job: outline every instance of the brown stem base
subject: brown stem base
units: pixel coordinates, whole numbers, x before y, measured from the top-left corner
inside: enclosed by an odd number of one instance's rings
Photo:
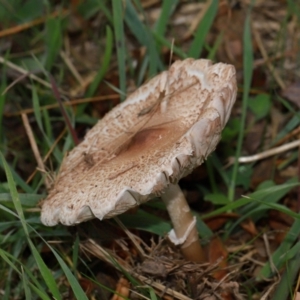
[[[173,225],[174,232],[171,232],[170,235],[171,240],[176,244],[180,244],[182,254],[187,260],[199,263],[206,261],[204,253],[202,248],[200,242],[198,234],[194,217],[191,212],[188,204],[183,193],[178,185],[171,184],[169,187],[161,197],[164,202],[166,206]]]

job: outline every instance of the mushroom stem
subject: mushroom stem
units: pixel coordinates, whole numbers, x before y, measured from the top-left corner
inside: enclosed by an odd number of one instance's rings
[[[205,256],[202,248],[200,242],[198,234],[196,227],[196,221],[190,210],[190,208],[181,189],[178,184],[171,184],[169,186],[161,197],[165,204],[172,222],[173,226],[173,230],[169,233],[169,237],[173,243],[177,245],[180,244],[182,254],[187,260],[200,263],[205,261]]]

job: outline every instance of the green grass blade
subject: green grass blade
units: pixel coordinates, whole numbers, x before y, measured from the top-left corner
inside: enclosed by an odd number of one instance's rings
[[[213,217],[217,215],[225,212],[234,210],[247,204],[252,202],[252,200],[251,199],[241,198],[224,206],[209,213],[202,215],[201,218],[202,220],[208,218]]]
[[[149,32],[144,23],[142,23],[135,9],[135,8],[130,0],[126,1],[125,13],[125,17],[126,25],[128,26],[130,30],[141,45],[147,46],[148,45],[149,37]]]
[[[88,298],[84,292],[82,288],[76,278],[72,273],[71,271],[62,259],[54,249],[48,244],[49,247],[55,256],[65,274],[77,300],[88,300]]]
[[[228,197],[232,202],[234,199],[235,188],[237,177],[239,163],[237,158],[240,157],[244,135],[245,126],[246,122],[246,114],[248,105],[248,101],[251,84],[253,71],[253,50],[252,46],[251,25],[251,9],[249,9],[246,18],[244,28],[243,42],[244,50],[243,56],[244,78],[244,84],[242,104],[242,112],[240,129],[238,137],[235,163],[234,162],[233,170],[228,192]]]
[[[30,239],[29,237],[28,239],[28,243],[31,249],[31,251],[42,276],[46,283],[53,296],[57,299],[62,299],[56,283],[54,278],[51,272],[43,260],[36,248]]]
[[[80,241],[79,236],[77,233],[76,237],[73,247],[73,254],[72,256],[73,268],[75,276],[76,276],[76,272],[75,271],[77,268],[79,253],[79,249]]]
[[[203,240],[210,240],[214,235],[214,234],[201,218],[198,216],[196,216],[197,220],[196,226],[199,233],[199,234]]]
[[[76,278],[66,264],[53,247],[46,242],[38,233],[34,228],[29,225],[28,225],[31,229],[34,232],[45,242],[56,258],[62,270],[67,278],[76,298],[80,300],[83,299],[88,299],[82,288]],[[33,249],[34,255],[40,256],[38,254],[38,252],[36,255],[36,249],[32,244],[31,240],[29,238],[29,243],[30,245]],[[43,260],[38,260],[38,263],[43,264],[44,264]],[[62,298],[58,298],[56,299],[60,299]]]
[[[215,153],[212,153],[212,154],[208,159],[217,171],[223,180],[227,187],[229,186],[230,179],[228,177],[227,173],[224,169],[222,163],[219,158]]]
[[[293,188],[300,184],[293,179],[282,185],[268,187],[250,194],[246,197],[252,201],[247,205],[246,205],[239,210],[240,217],[228,227],[226,231],[225,238],[229,237],[234,229],[242,222],[247,218],[251,217],[254,222],[258,221],[264,215],[267,210],[274,209],[281,211],[288,214],[293,217],[298,217],[298,214],[296,214],[290,210],[275,203],[277,202]]]
[[[271,258],[272,261],[275,268],[278,270],[281,268],[284,262],[284,258],[286,253],[290,250],[292,246],[297,239],[299,235],[300,229],[300,219],[296,219],[289,231],[286,235],[284,239],[284,240],[273,254]],[[258,276],[257,275],[257,280],[258,280],[271,277],[274,273],[272,268],[270,262],[267,262],[263,268],[261,270]]]
[[[156,40],[161,44],[167,47],[168,49],[173,51],[173,53],[180,57],[182,59],[184,59],[188,57],[188,55],[182,50],[178,46],[174,45],[173,44],[171,41],[169,41],[164,37],[160,35],[155,32],[153,32],[153,35]]]
[[[16,267],[16,264],[11,261],[8,256],[9,254],[5,252],[5,251],[0,248],[0,256],[3,260],[4,261],[16,272],[20,275],[21,275],[21,274],[20,270]]]
[[[151,77],[157,74],[158,71],[164,69],[163,63],[161,61],[159,54],[153,35],[149,29],[140,20],[138,13],[130,0],[127,0],[126,3],[125,16],[125,20],[127,25],[131,31],[140,43],[145,46],[147,50],[147,54],[144,59],[148,58],[151,63],[149,65],[149,72],[148,76]],[[141,5],[136,5],[139,7]]]
[[[51,17],[47,19],[46,24],[45,44],[47,49],[46,54],[45,68],[49,71],[52,67],[57,57],[62,46],[62,31],[61,20],[59,17],[55,18]]]
[[[211,48],[207,57],[207,59],[209,59],[214,61],[215,59],[215,57],[220,46],[223,41],[224,35],[224,31],[222,31],[218,36],[212,48]]]
[[[5,171],[8,184],[12,199],[14,205],[18,215],[21,221],[25,232],[28,237],[28,231],[26,225],[24,221],[24,216],[21,203],[19,197],[11,171],[3,156],[1,152],[0,153],[0,157]]]
[[[0,248],[0,257],[21,277],[24,269],[26,273],[29,276],[32,281],[33,282],[28,281],[28,285],[30,285],[31,289],[35,291],[38,296],[42,299],[46,300],[50,300],[50,299],[45,292],[43,288],[36,278],[36,274],[34,275],[26,266],[22,265],[21,264],[22,272],[15,266],[20,263],[15,256],[11,254],[6,252]],[[4,297],[4,299],[9,299],[5,297]],[[33,298],[28,298],[31,299]]]
[[[217,0],[211,0],[211,3],[199,25],[197,29],[192,43],[188,52],[188,56],[191,57],[195,58],[199,58],[203,48],[206,37],[212,25],[218,10],[218,5],[219,1]]]
[[[54,140],[53,135],[53,128],[52,126],[50,117],[49,112],[47,109],[44,109],[40,112],[42,112],[42,118],[44,122],[45,133],[46,135],[51,141]]]
[[[34,207],[37,205],[38,201],[44,197],[46,196],[42,195],[26,193],[27,194],[18,194],[20,201],[23,207],[24,206]],[[4,202],[13,203],[11,195],[7,193],[0,193],[0,202]]]
[[[277,186],[273,182],[269,182],[269,183],[264,185],[265,187],[261,189],[257,190],[249,195],[247,196],[250,198],[259,200],[265,203],[274,203],[279,201],[283,197],[293,188],[299,186],[299,183],[296,178],[292,178],[285,183]],[[258,208],[257,203],[253,202],[252,203],[244,207],[239,211],[241,215],[245,215],[253,210]],[[257,218],[254,219],[257,220]]]
[[[20,176],[12,167],[8,165],[9,170],[13,177],[13,178],[17,185],[18,186],[25,192],[28,193],[33,193],[34,191]],[[0,166],[3,170],[4,169],[4,165],[2,160],[0,158]]]
[[[21,275],[21,273],[14,263],[9,259],[9,254],[8,254],[3,250],[2,250],[0,246],[0,256],[6,264],[10,266],[10,268],[7,273],[6,278],[5,290],[3,300],[8,300],[9,298],[11,287],[10,283],[12,275],[13,270],[20,275]]]
[[[5,100],[6,96],[5,93],[3,96],[2,94],[6,87],[7,83],[7,79],[6,75],[7,69],[6,64],[4,64],[2,72],[2,78],[0,88],[0,143],[2,144],[4,138],[3,131],[2,121],[3,117]],[[1,147],[0,150],[2,150]]]
[[[161,12],[159,17],[154,26],[154,30],[157,34],[161,36],[165,36],[167,25],[171,16],[179,2],[178,0],[175,0],[171,1],[163,1],[162,3]]]
[[[31,287],[31,289],[41,298],[39,299],[46,300],[52,300],[46,293],[40,292],[42,291],[31,283],[29,283]]]
[[[27,300],[31,300],[32,298],[31,289],[30,291],[28,279],[25,273],[24,272],[23,267],[22,269],[22,281],[25,295],[25,299]]]
[[[113,36],[111,28],[108,25],[106,28],[106,40],[105,44],[106,46],[104,55],[102,61],[102,65],[95,78],[91,85],[90,85],[86,94],[86,97],[92,97],[95,93],[100,83],[104,77],[109,67],[110,62],[112,53],[113,45]]]
[[[19,197],[10,169],[3,156],[0,152],[0,157],[4,167],[8,183],[10,191],[14,205],[21,222],[24,232],[26,236],[33,255],[40,271],[42,276],[44,279],[49,289],[53,295],[57,299],[61,299],[60,293],[58,289],[52,274],[42,259],[40,255],[32,242],[30,238],[21,203]]]
[[[35,118],[39,128],[43,133],[44,131],[42,120],[41,111],[39,102],[39,98],[36,89],[36,87],[33,83],[32,86],[32,99],[34,112]]]
[[[272,300],[293,299],[293,288],[296,277],[299,273],[300,265],[300,253],[298,248],[297,254],[296,252],[292,259],[288,261],[285,271],[281,277],[280,281],[275,290],[273,295]],[[297,244],[299,245],[299,241]]]
[[[126,59],[125,36],[124,31],[123,16],[123,12],[122,1],[116,0],[112,0],[113,16],[113,21],[115,33],[115,44],[117,52],[118,66],[119,78],[120,82],[119,86],[122,93],[120,96],[122,101],[125,100],[124,94],[126,94],[126,71],[125,67]]]
[[[119,218],[125,226],[129,228],[133,228],[142,230],[156,234],[162,236],[169,232],[172,228],[170,224],[162,219],[152,214],[146,212],[141,209],[139,209],[133,219],[131,215],[127,214],[120,215]],[[145,223],[144,220],[148,220]]]

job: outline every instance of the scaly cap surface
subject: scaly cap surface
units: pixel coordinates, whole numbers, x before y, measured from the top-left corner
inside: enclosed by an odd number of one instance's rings
[[[113,217],[156,196],[161,195],[171,182],[176,183],[204,161],[209,154],[215,149],[235,101],[237,88],[234,67],[223,63],[212,64],[210,60],[199,60],[187,59],[182,61],[176,61],[171,67],[142,86],[100,120],[86,135],[83,141],[68,154],[63,161],[54,186],[42,205],[41,222],[46,225],[51,226],[58,224],[73,225],[95,217],[101,219]]]

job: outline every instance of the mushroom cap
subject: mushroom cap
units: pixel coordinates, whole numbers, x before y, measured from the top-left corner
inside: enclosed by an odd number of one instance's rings
[[[229,117],[237,93],[235,70],[233,66],[221,63],[213,64],[208,60],[187,59],[182,61],[176,61],[169,70],[161,73],[139,88],[122,103],[105,115],[86,135],[83,141],[64,158],[54,186],[42,204],[41,222],[49,227],[58,224],[73,225],[95,217],[101,219],[110,218],[126,211],[163,193],[170,183],[176,183],[204,161],[215,148],[220,139],[221,133]]]

